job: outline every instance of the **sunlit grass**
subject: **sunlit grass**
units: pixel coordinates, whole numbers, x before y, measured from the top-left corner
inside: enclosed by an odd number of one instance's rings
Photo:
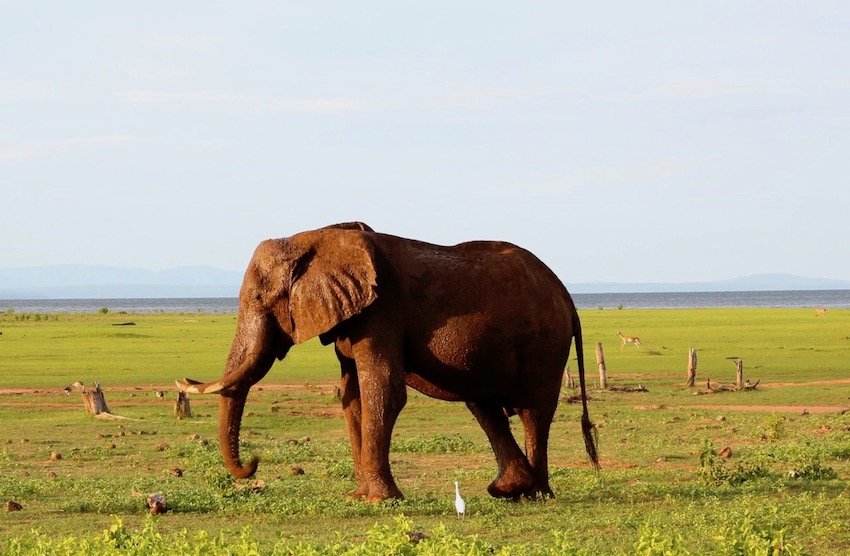
[[[0,502],[13,499],[25,506],[21,512],[0,512],[0,539],[33,539],[31,531],[38,528],[43,547],[70,538],[97,538],[122,518],[120,534],[153,539],[159,533],[179,547],[180,531],[230,531],[229,543],[258,542],[265,554],[282,541],[351,547],[391,533],[402,513],[415,529],[436,537],[456,535],[469,544],[474,536],[494,550],[512,546],[513,553],[543,554],[545,549],[571,547],[580,553],[639,553],[637,546],[677,546],[678,553],[732,553],[736,539],[782,538],[815,554],[843,553],[850,549],[850,501],[846,483],[850,472],[850,414],[839,413],[850,404],[844,379],[850,379],[850,311],[831,310],[826,318],[798,309],[640,310],[582,310],[592,418],[598,425],[603,471],[597,475],[588,464],[580,441],[577,404],[560,404],[551,433],[550,472],[556,500],[514,503],[490,498],[485,491],[497,470],[485,436],[463,404],[440,402],[412,392],[395,429],[390,462],[407,500],[371,506],[344,497],[355,485],[343,418],[333,389],[339,373],[332,349],[313,341],[298,347],[250,394],[243,429],[243,452],[260,456],[259,487],[227,477],[216,446],[217,398],[192,397],[193,419],[173,419],[174,378],[214,379],[220,375],[235,326],[235,315],[56,315],[35,320],[0,314],[0,389],[27,389],[0,395]],[[101,382],[112,411],[130,420],[103,421],[84,414],[79,392],[62,390],[75,380]],[[709,376],[714,383],[734,383],[733,355],[744,359],[746,377],[762,383],[755,391],[700,394]],[[592,346],[603,341],[610,385],[646,385],[648,392],[599,391]],[[147,533],[145,496],[155,491],[167,494],[171,509]],[[688,347],[699,350],[697,388],[684,388]],[[458,521],[453,508],[454,480],[459,480],[469,513]],[[620,348],[616,331],[640,337],[646,349]],[[777,410],[746,411],[747,406],[776,406]],[[717,455],[726,446],[733,451],[730,460]],[[239,536],[244,525],[252,525],[249,537]],[[522,427],[515,421],[514,430],[522,443]],[[165,400],[154,396],[159,388],[167,390]],[[815,406],[830,406],[828,413],[816,413]]]

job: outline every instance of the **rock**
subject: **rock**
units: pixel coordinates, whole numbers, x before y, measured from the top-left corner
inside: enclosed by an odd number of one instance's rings
[[[201,436],[199,434],[195,433],[190,435],[186,438],[189,440],[200,440]]]
[[[180,468],[175,468],[172,470],[172,474],[177,477],[183,477],[183,470]]]
[[[146,501],[148,505],[150,513],[154,515],[165,513],[168,511],[167,501],[165,495],[160,493],[155,493],[157,494],[152,494],[147,497]]]
[[[305,473],[304,469],[302,467],[298,466],[292,466],[290,469],[290,474],[294,476],[300,475],[304,475]]]
[[[716,418],[716,421],[721,422],[722,422],[726,421],[726,417],[722,415],[721,415]]]
[[[22,505],[14,501],[7,501],[5,505],[5,509],[8,511],[19,511],[23,509]]]
[[[57,461],[62,459],[62,455],[61,453],[57,451],[53,451],[50,455],[50,459],[54,461]]]
[[[163,443],[154,448],[157,450],[155,451],[161,452],[166,450],[170,447],[169,446],[167,443]]]
[[[726,458],[731,458],[732,456],[732,452],[731,448],[727,446],[720,451],[718,455],[721,457]]]

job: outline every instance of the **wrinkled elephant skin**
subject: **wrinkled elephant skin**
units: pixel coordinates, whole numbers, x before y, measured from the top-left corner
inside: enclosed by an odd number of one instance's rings
[[[237,328],[223,377],[215,382],[177,381],[180,388],[197,393],[217,393],[221,396],[219,430],[222,455],[230,473],[245,478],[257,470],[257,460],[242,464],[238,447],[241,419],[249,389],[267,373],[275,359],[282,359],[291,347],[318,335],[324,344],[333,343],[341,368],[341,397],[358,486],[351,496],[372,501],[403,497],[390,471],[389,452],[393,426],[406,401],[408,386],[439,399],[464,402],[489,437],[499,470],[487,491],[495,497],[550,496],[547,452],[550,427],[557,405],[563,371],[575,337],[583,408],[581,424],[585,447],[593,466],[598,466],[593,430],[587,411],[580,321],[570,295],[554,273],[530,252],[511,244],[500,242],[472,242],[445,247],[374,232],[363,223],[341,224],[260,243],[248,267],[241,287]],[[520,449],[509,428],[510,415],[518,415],[525,432],[525,453]]]

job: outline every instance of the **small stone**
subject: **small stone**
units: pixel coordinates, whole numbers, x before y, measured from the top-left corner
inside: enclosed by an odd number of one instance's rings
[[[304,475],[305,473],[304,469],[302,467],[298,466],[292,466],[290,469],[290,474],[294,476],[300,475]]]
[[[163,443],[154,448],[157,450],[155,451],[161,452],[166,450],[170,447],[169,446],[167,443]]]
[[[22,505],[14,501],[7,501],[5,505],[5,509],[8,511],[19,511],[23,509]]]
[[[187,437],[188,440],[200,440],[201,436],[195,432]]]
[[[149,495],[146,500],[151,514],[156,515],[164,513],[168,511],[168,508],[165,495],[157,493]]]
[[[171,473],[177,477],[183,477],[183,470],[180,468],[174,468]]]
[[[726,417],[722,415],[721,415],[716,418],[716,421],[721,422],[722,422],[726,421]]]
[[[726,458],[731,458],[732,456],[732,452],[731,448],[727,446],[720,451],[718,455],[721,457]]]
[[[57,461],[62,459],[62,455],[60,452],[54,451],[50,453],[50,459],[54,461]]]

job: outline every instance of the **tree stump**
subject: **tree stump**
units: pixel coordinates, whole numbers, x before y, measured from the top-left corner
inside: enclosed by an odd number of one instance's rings
[[[695,387],[695,382],[697,367],[697,357],[696,350],[692,348],[689,348],[689,358],[687,372],[687,387]]]
[[[111,413],[106,403],[103,392],[100,387],[99,383],[95,382],[94,388],[90,389],[83,389],[82,394],[83,402],[87,412],[92,415],[97,415],[103,413]]]
[[[575,388],[575,383],[570,370],[569,365],[566,365],[564,372],[564,384],[566,388],[570,389]]]
[[[740,358],[736,362],[736,386],[738,390],[742,390],[744,386],[743,371],[743,362]]]
[[[181,419],[186,418],[192,416],[188,394],[186,392],[180,391],[175,405],[174,412],[174,418]]]
[[[599,383],[602,390],[607,389],[607,374],[604,357],[602,344],[601,342],[596,344],[596,361],[598,366],[599,372]]]

